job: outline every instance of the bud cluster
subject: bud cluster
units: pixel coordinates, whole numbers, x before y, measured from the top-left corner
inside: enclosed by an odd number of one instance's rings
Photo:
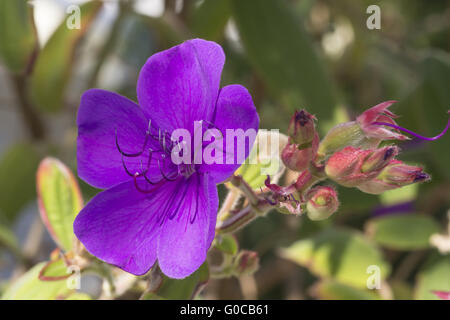
[[[319,143],[319,136],[316,131],[314,122],[316,118],[304,110],[296,111],[289,124],[288,131],[289,138],[288,143],[282,152],[281,157],[286,167],[293,171],[300,172],[305,170],[310,166],[311,161],[315,160]]]
[[[322,180],[329,179],[344,187],[354,187],[364,192],[372,194],[379,194],[385,191],[402,187],[410,184],[427,181],[431,178],[423,171],[422,167],[408,165],[396,159],[399,153],[399,148],[394,145],[387,145],[380,147],[380,143],[387,140],[404,140],[408,139],[400,130],[409,132],[417,137],[418,135],[398,126],[394,120],[397,116],[388,110],[393,101],[388,101],[379,104],[365,111],[353,121],[340,124],[332,128],[321,141],[315,126],[316,118],[304,110],[296,111],[289,124],[288,130],[289,140],[286,146],[282,151],[281,158],[288,169],[299,173],[296,181],[289,186],[281,186],[270,183],[270,178],[266,180],[266,191],[270,193],[264,197],[268,203],[277,207],[280,212],[294,214],[306,213],[311,220],[320,220],[328,218],[337,211],[339,204],[336,190],[330,186],[313,186]]]

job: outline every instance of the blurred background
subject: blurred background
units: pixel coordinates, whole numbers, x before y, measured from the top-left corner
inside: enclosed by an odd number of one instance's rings
[[[55,246],[40,220],[36,202],[35,175],[40,159],[49,155],[59,158],[76,173],[76,115],[80,97],[84,90],[95,87],[116,91],[136,101],[137,73],[150,55],[195,37],[217,41],[225,49],[226,61],[221,85],[238,83],[248,87],[260,115],[262,128],[278,128],[285,134],[290,117],[296,109],[303,108],[316,115],[321,136],[336,123],[351,120],[364,110],[385,100],[399,100],[391,109],[400,116],[397,123],[425,136],[435,136],[446,126],[450,105],[450,1],[400,0],[395,1],[311,0],[140,0],[130,1],[0,0],[0,292],[15,278],[38,262],[46,260]],[[252,276],[210,281],[201,297],[208,299],[303,299],[332,298],[435,299],[432,290],[450,291],[450,256],[447,212],[450,207],[450,134],[435,142],[408,141],[401,144],[401,159],[412,164],[421,164],[432,177],[432,182],[388,192],[380,196],[368,195],[354,189],[338,188],[341,208],[332,218],[319,222],[273,213],[256,221],[237,234],[240,247],[259,252],[261,268]],[[367,266],[366,258],[382,266],[383,288],[375,292],[366,290],[367,275],[355,266]],[[381,29],[368,30],[366,22],[372,13],[365,12],[372,3],[380,7]],[[73,4],[81,6],[81,28],[69,29],[68,24],[73,23]],[[86,202],[99,191],[79,181]]]

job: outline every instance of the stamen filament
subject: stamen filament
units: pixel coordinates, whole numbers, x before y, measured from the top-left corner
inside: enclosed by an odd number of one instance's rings
[[[410,134],[415,137],[423,140],[432,141],[438,140],[440,138],[447,132],[450,126],[450,116],[447,123],[447,124],[443,131],[439,134],[433,137],[427,137],[423,136],[405,128],[390,123],[380,122],[376,122],[370,123],[373,125],[379,125],[388,126],[407,133]],[[448,112],[450,115],[450,110]]]

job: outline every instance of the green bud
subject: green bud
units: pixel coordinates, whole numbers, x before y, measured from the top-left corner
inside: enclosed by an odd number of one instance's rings
[[[306,207],[308,217],[312,220],[322,220],[326,219],[332,215],[333,213],[337,211],[339,204],[336,191],[332,187],[324,186],[320,186],[310,190],[307,194],[308,201]]]
[[[352,146],[358,148],[365,149],[374,148],[379,145],[380,139],[372,138],[368,138],[360,126],[356,121],[352,121],[340,124],[339,124],[332,128],[322,140],[319,146],[318,151],[318,158],[324,158],[348,146]]]

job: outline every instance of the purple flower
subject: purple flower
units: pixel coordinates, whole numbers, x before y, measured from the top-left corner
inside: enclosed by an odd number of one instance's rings
[[[170,156],[172,151],[179,146],[179,142],[171,139],[171,133],[176,129],[186,129],[194,137],[194,121],[202,121],[201,133],[214,127],[226,138],[226,129],[258,130],[259,119],[248,90],[239,85],[229,85],[219,89],[221,73],[225,59],[222,48],[214,42],[194,39],[151,56],[141,70],[137,85],[137,96],[140,107],[133,102],[115,93],[97,89],[89,90],[82,96],[77,120],[78,130],[77,150],[78,174],[84,181],[97,188],[108,189],[95,196],[79,214],[74,223],[75,234],[90,253],[103,260],[136,275],[145,274],[157,260],[162,271],[168,276],[174,278],[183,278],[191,274],[205,261],[207,252],[214,237],[218,203],[217,184],[227,179],[240,165],[239,160],[232,164],[174,164]],[[245,158],[255,140],[249,137],[246,144]],[[202,142],[201,152],[209,145]]]

